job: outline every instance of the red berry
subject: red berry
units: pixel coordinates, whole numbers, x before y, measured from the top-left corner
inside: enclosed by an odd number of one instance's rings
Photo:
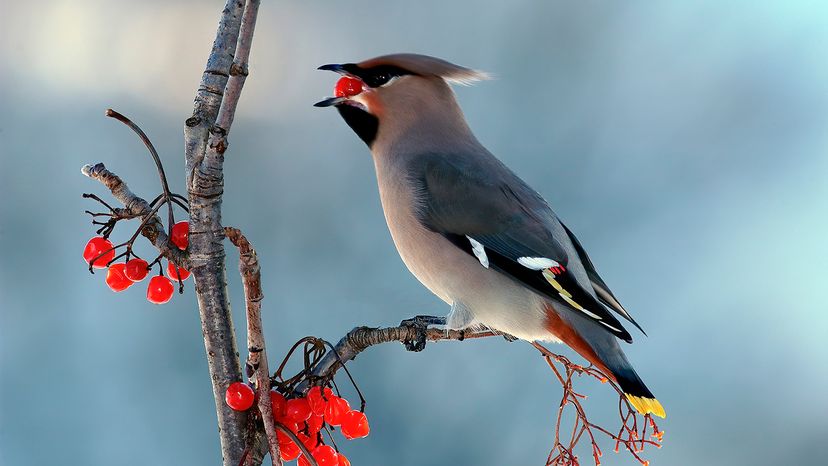
[[[225,400],[228,406],[237,411],[245,411],[253,405],[255,397],[255,393],[249,385],[241,382],[234,382],[227,388]]]
[[[307,397],[313,414],[318,415],[324,415],[324,410],[328,400],[334,395],[330,388],[324,387],[324,392],[321,386],[314,386],[308,391]]]
[[[188,245],[189,225],[188,221],[182,221],[173,225],[171,230],[170,239],[172,243],[182,250],[186,249]]]
[[[305,458],[304,454],[298,458],[297,466],[310,466],[310,462],[307,460]]]
[[[343,416],[350,410],[350,406],[347,400],[344,399],[337,396],[332,396],[325,407],[324,418],[325,421],[332,426],[336,426],[341,424]]]
[[[174,281],[178,281],[180,275],[180,280],[185,280],[189,277],[191,273],[186,269],[182,267],[176,267],[174,263],[168,261],[167,271],[167,275]]]
[[[281,459],[285,461],[291,461],[297,458],[301,453],[300,449],[292,440],[285,443],[279,442],[279,446],[280,454]]]
[[[98,236],[89,240],[84,249],[83,253],[83,257],[87,264],[94,260],[95,260],[91,267],[98,268],[106,268],[108,263],[114,259],[115,253],[112,243],[108,239]],[[102,256],[96,259],[100,254],[104,254]]]
[[[351,410],[342,417],[341,428],[342,433],[348,440],[366,437],[370,433],[370,429],[366,415],[358,410]]]
[[[116,263],[109,267],[106,277],[105,282],[113,291],[118,292],[125,290],[134,283],[125,275],[125,269],[126,265],[123,263]]]
[[[309,417],[306,423],[307,423],[308,431],[310,435],[314,435],[320,431],[324,423],[323,416],[314,414]]]
[[[334,448],[328,445],[318,445],[311,453],[319,466],[338,466],[338,455]]]
[[[286,408],[286,416],[295,422],[300,423],[309,419],[312,414],[310,404],[306,398],[295,398],[287,401]]]
[[[344,76],[338,80],[335,86],[334,93],[335,97],[351,97],[359,94],[364,90],[362,81],[356,78]]]
[[[135,258],[130,260],[126,263],[125,272],[126,277],[132,281],[137,282],[141,281],[148,275],[149,271],[148,264],[145,260],[139,258]]]
[[[347,457],[341,453],[339,453],[338,456],[338,466],[351,466],[351,464]]]
[[[281,418],[285,416],[286,400],[284,396],[280,393],[274,390],[270,390],[270,396],[273,415],[275,419]]]
[[[168,302],[171,298],[174,291],[174,287],[171,281],[166,277],[160,275],[156,275],[150,279],[147,291],[147,298],[151,303],[158,304],[163,304]]]

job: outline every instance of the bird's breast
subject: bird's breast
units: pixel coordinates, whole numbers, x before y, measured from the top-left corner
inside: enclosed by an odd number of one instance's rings
[[[462,252],[451,250],[456,248],[440,235],[424,227],[416,216],[415,208],[417,202],[409,185],[403,180],[386,180],[379,177],[379,188],[381,201],[384,213],[392,238],[401,258],[409,270],[431,291],[446,302],[451,303],[454,298],[452,291],[451,275],[459,272],[449,259]]]

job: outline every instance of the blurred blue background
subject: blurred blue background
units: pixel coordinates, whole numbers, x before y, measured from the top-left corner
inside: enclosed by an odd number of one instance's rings
[[[319,64],[358,60],[399,50],[426,53],[493,73],[497,79],[456,90],[472,126],[482,142],[545,196],[587,247],[607,282],[650,334],[624,349],[668,411],[664,448],[645,453],[653,465],[824,464],[828,422],[828,307],[824,298],[828,247],[828,11],[822,2],[395,1],[263,1],[253,49],[251,69],[231,136],[226,166],[225,223],[244,229],[263,261],[265,327],[273,366],[296,339],[311,334],[335,340],[357,324],[390,325],[414,314],[447,312],[447,308],[410,276],[395,251],[382,217],[369,152],[333,111],[310,106],[330,93],[336,76],[314,70]],[[213,403],[192,285],[165,307],[147,304],[142,285],[116,295],[85,269],[80,252],[93,231],[83,210],[96,207],[80,193],[109,194],[78,172],[83,164],[102,161],[148,199],[160,191],[154,168],[139,141],[123,125],[102,116],[112,106],[140,123],[162,153],[174,189],[183,192],[182,130],[216,27],[222,1],[51,0],[5,3],[0,21],[0,427],[0,461],[3,465],[218,464],[219,450]],[[496,340],[435,344],[419,355],[392,344],[368,350],[350,366],[368,399],[372,436],[343,446],[354,465],[542,465],[549,450],[560,389],[542,359],[526,344]],[[594,420],[614,426],[614,397],[605,386],[584,380],[581,384]],[[242,298],[234,251],[229,249],[228,268],[237,330],[243,330]],[[604,465],[635,464],[605,442]],[[130,228],[122,225],[114,238],[125,238]]]

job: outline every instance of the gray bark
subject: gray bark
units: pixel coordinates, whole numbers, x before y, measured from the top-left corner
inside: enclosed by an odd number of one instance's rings
[[[228,0],[222,13],[216,37],[195,98],[193,114],[186,120],[184,132],[187,185],[190,215],[189,254],[199,308],[205,347],[217,414],[224,466],[239,466],[246,447],[245,429],[247,425],[247,414],[230,409],[224,401],[224,394],[230,383],[241,380],[242,375],[227,290],[225,263],[224,234],[221,211],[224,184],[223,165],[229,126],[222,128],[214,126],[223,105],[235,111],[240,89],[229,97],[237,102],[225,102],[225,93],[239,42],[249,51],[251,37],[240,40],[243,19],[254,22],[259,1]],[[252,37],[253,25],[247,24],[247,32]],[[246,69],[247,54],[242,68]],[[250,12],[245,15],[245,7]]]

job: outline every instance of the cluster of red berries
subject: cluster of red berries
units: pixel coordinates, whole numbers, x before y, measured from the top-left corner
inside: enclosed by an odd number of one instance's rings
[[[116,263],[109,265],[115,258],[115,248],[112,242],[101,236],[97,236],[89,240],[84,249],[83,254],[84,260],[94,268],[108,268],[105,281],[109,288],[116,292],[121,292],[147,277],[150,271],[149,264],[144,259],[134,258],[122,263]],[[183,268],[177,267],[171,262],[167,263],[167,277],[160,274],[152,277],[149,281],[147,292],[147,300],[155,304],[164,304],[170,300],[174,292],[173,281],[185,280],[190,276],[190,272]],[[189,228],[188,222],[184,221],[175,224],[172,228],[170,238],[172,243],[182,250],[187,249]]]
[[[330,388],[315,386],[310,389],[306,396],[288,399],[274,389],[270,391],[271,405],[275,420],[294,433],[309,451],[319,466],[350,466],[350,462],[342,453],[338,453],[333,447],[323,444],[320,432],[324,425],[339,426],[344,437],[349,440],[368,436],[370,429],[366,415],[361,411],[351,409],[347,400],[335,395]],[[255,393],[250,385],[240,382],[235,382],[229,386],[226,392],[226,402],[233,410],[244,411],[254,405]],[[309,462],[301,454],[301,450],[290,437],[280,431],[277,433],[281,459],[285,461],[291,461],[298,458],[298,466],[309,466]]]

